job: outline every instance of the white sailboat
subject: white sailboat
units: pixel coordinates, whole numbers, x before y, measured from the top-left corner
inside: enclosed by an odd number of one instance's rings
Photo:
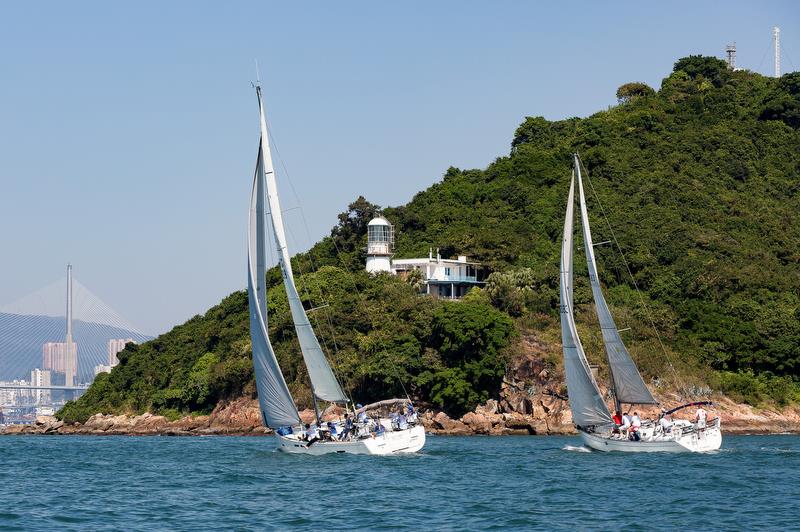
[[[254,367],[260,408],[264,424],[275,430],[279,450],[292,453],[320,455],[330,453],[376,454],[410,453],[420,450],[426,441],[422,424],[394,423],[387,418],[354,425],[345,438],[331,437],[327,425],[322,425],[316,402],[320,400],[346,406],[348,401],[322,350],[304,309],[294,282],[274,172],[260,86],[256,86],[259,107],[260,141],[250,204],[248,239],[248,283],[250,326]],[[308,370],[317,421],[312,430],[329,437],[310,443],[305,440],[305,432],[296,406],[283,376],[268,336],[266,297],[266,213],[270,216],[279,264],[304,362]],[[345,428],[341,421],[332,426],[340,436]],[[402,404],[402,399],[389,401]],[[386,401],[374,405],[384,406]]]
[[[588,363],[575,324],[573,300],[573,229],[575,180],[577,176],[582,227],[590,283],[600,326],[611,378],[610,388],[614,398],[615,410],[620,411],[620,404],[657,404],[625,347],[606,302],[599,282],[579,160],[575,153],[573,172],[568,196],[562,245],[560,281],[560,313],[564,362],[570,405],[574,423],[584,443],[592,449],[603,451],[646,452],[702,452],[718,449],[721,445],[720,418],[697,424],[686,421],[676,421],[666,429],[659,424],[651,421],[644,422],[639,430],[640,440],[633,442],[617,431],[611,415]],[[708,403],[696,402],[681,406],[663,414],[668,415],[683,408]]]

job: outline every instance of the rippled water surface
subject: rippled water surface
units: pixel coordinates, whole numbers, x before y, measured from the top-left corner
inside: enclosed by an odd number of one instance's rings
[[[727,436],[719,453],[703,455],[632,455],[586,452],[575,437],[429,437],[423,453],[407,456],[375,457],[336,455],[322,457],[290,456],[274,452],[272,438],[244,437],[19,437],[0,437],[0,529],[237,529],[304,528],[318,530],[350,528],[464,529],[535,528],[557,529],[666,528],[716,529],[797,528],[800,524],[800,436]]]

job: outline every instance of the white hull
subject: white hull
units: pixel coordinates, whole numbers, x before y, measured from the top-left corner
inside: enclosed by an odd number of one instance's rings
[[[704,429],[686,430],[676,427],[673,434],[659,436],[645,433],[640,441],[632,441],[624,439],[616,439],[611,437],[610,433],[588,433],[580,431],[581,438],[586,446],[598,451],[639,452],[668,452],[672,453],[695,452],[707,452],[716,450],[720,448],[722,440],[719,419]]]
[[[382,435],[349,441],[317,441],[309,445],[293,436],[286,436],[276,435],[279,451],[296,454],[321,455],[335,453],[378,455],[413,453],[421,450],[425,443],[425,434],[423,425],[417,425],[406,430],[392,431],[387,431]]]

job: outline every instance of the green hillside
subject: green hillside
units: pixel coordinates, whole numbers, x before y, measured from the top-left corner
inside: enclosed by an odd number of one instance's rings
[[[695,56],[679,60],[658,91],[640,83],[627,83],[618,90],[619,105],[591,116],[551,122],[539,117],[526,119],[514,134],[510,152],[482,170],[447,169],[444,178],[403,205],[381,211],[397,227],[397,256],[425,256],[430,247],[439,247],[443,256],[466,254],[488,265],[493,273],[485,290],[476,292],[463,303],[448,303],[417,296],[411,284],[386,276],[370,277],[363,273],[366,224],[378,208],[360,197],[342,216],[330,235],[294,261],[300,290],[309,308],[329,305],[313,312],[319,334],[347,388],[361,401],[401,393],[400,379],[415,397],[459,414],[496,394],[519,333],[534,333],[549,341],[558,341],[557,300],[559,246],[573,151],[580,152],[597,196],[588,190],[595,242],[616,238],[647,307],[643,307],[622,257],[611,245],[596,248],[601,276],[620,327],[632,327],[625,339],[648,379],[671,375],[647,316],[651,316],[681,377],[675,380],[723,391],[752,403],[797,401],[800,359],[800,73],[775,79],[744,71],[730,72],[719,59]],[[222,399],[253,393],[245,293],[230,295],[218,306],[146,344],[121,352],[119,366],[109,375],[101,375],[85,396],[60,412],[66,419],[84,419],[94,412],[155,411],[170,414],[208,411]],[[270,332],[287,378],[302,406],[308,404],[309,394],[277,270],[270,271]],[[598,333],[591,333],[590,290],[579,268],[575,296],[586,330],[582,336],[591,356],[600,357]]]

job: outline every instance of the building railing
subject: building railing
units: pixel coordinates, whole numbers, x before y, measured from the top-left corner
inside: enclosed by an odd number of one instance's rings
[[[429,281],[448,282],[477,282],[477,276],[445,275],[443,276],[432,277],[428,279]]]

